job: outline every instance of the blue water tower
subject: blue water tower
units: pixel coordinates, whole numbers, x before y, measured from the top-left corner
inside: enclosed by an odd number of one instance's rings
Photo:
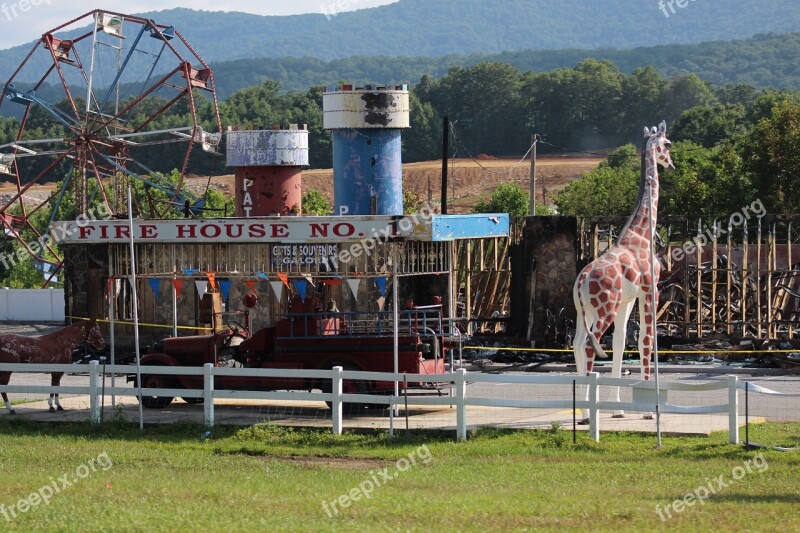
[[[362,88],[354,88],[351,84],[327,89],[323,96],[324,128],[332,131],[334,183],[334,213],[340,215],[403,215],[402,159],[402,130],[410,127],[409,94],[407,86],[377,86],[367,85]]]

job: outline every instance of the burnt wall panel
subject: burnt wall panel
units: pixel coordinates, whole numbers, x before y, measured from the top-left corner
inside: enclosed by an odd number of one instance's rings
[[[561,317],[559,328],[563,329],[565,320],[574,320],[575,312],[572,300],[572,287],[577,276],[578,238],[578,226],[575,217],[530,217],[526,219],[521,240],[514,248],[512,256],[513,281],[512,300],[512,312],[515,336],[529,338],[539,346],[552,344],[553,329],[548,330],[548,324],[552,325],[553,320]]]

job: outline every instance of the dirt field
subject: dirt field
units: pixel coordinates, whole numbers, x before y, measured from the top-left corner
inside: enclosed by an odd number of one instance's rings
[[[499,184],[509,182],[517,183],[527,189],[530,183],[530,161],[502,159],[489,159],[476,162],[468,159],[451,160],[449,174],[451,212],[469,212],[476,203],[488,197]],[[537,162],[537,202],[548,205],[568,183],[596,167],[602,159],[585,157],[566,157],[551,156],[539,158]],[[424,199],[440,200],[441,174],[441,160],[407,164],[403,166],[404,188],[418,194]],[[305,170],[303,176],[305,190],[317,189],[331,202],[333,195],[333,169]],[[53,185],[36,185],[25,194],[26,203],[35,204],[49,197],[53,190]],[[228,196],[234,196],[234,175],[227,175],[212,179],[212,185]],[[188,176],[187,187],[196,194],[202,194],[209,178],[200,176]],[[0,205],[5,205],[16,193],[15,186],[7,182],[0,184]]]

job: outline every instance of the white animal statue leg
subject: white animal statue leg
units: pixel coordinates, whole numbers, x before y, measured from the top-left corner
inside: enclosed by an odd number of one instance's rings
[[[612,370],[611,374],[613,378],[621,379],[622,371],[622,363],[626,346],[627,330],[628,321],[634,305],[635,300],[630,301],[622,304],[614,320],[613,351],[612,366]],[[620,404],[620,386],[615,386],[612,401]],[[613,418],[624,418],[624,410],[619,409],[613,411]]]

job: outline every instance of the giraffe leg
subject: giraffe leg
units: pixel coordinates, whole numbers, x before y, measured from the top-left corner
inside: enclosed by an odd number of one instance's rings
[[[618,310],[614,320],[612,373],[612,378],[621,378],[622,370],[622,364],[627,336],[627,328],[629,317],[632,311],[635,300],[622,304]],[[620,387],[616,386],[611,400],[620,403]],[[613,418],[624,418],[624,410],[613,410]]]
[[[585,376],[587,372],[587,352],[586,348],[588,340],[588,332],[586,327],[587,319],[581,315],[581,311],[586,312],[579,300],[579,296],[576,292],[574,296],[576,308],[579,314],[576,321],[576,329],[575,336],[573,340],[573,348],[576,365],[576,372],[578,376]],[[583,425],[588,424],[588,410],[581,410],[583,419],[579,423]],[[589,393],[588,386],[584,386],[583,398],[587,402],[589,398]]]
[[[639,341],[641,375],[645,381],[649,381],[651,377],[651,367],[655,335],[655,331],[652,312],[653,308],[652,296],[648,290],[645,295],[639,298],[640,306],[640,315],[641,321]],[[655,418],[652,412],[643,414],[643,418],[649,420]]]

